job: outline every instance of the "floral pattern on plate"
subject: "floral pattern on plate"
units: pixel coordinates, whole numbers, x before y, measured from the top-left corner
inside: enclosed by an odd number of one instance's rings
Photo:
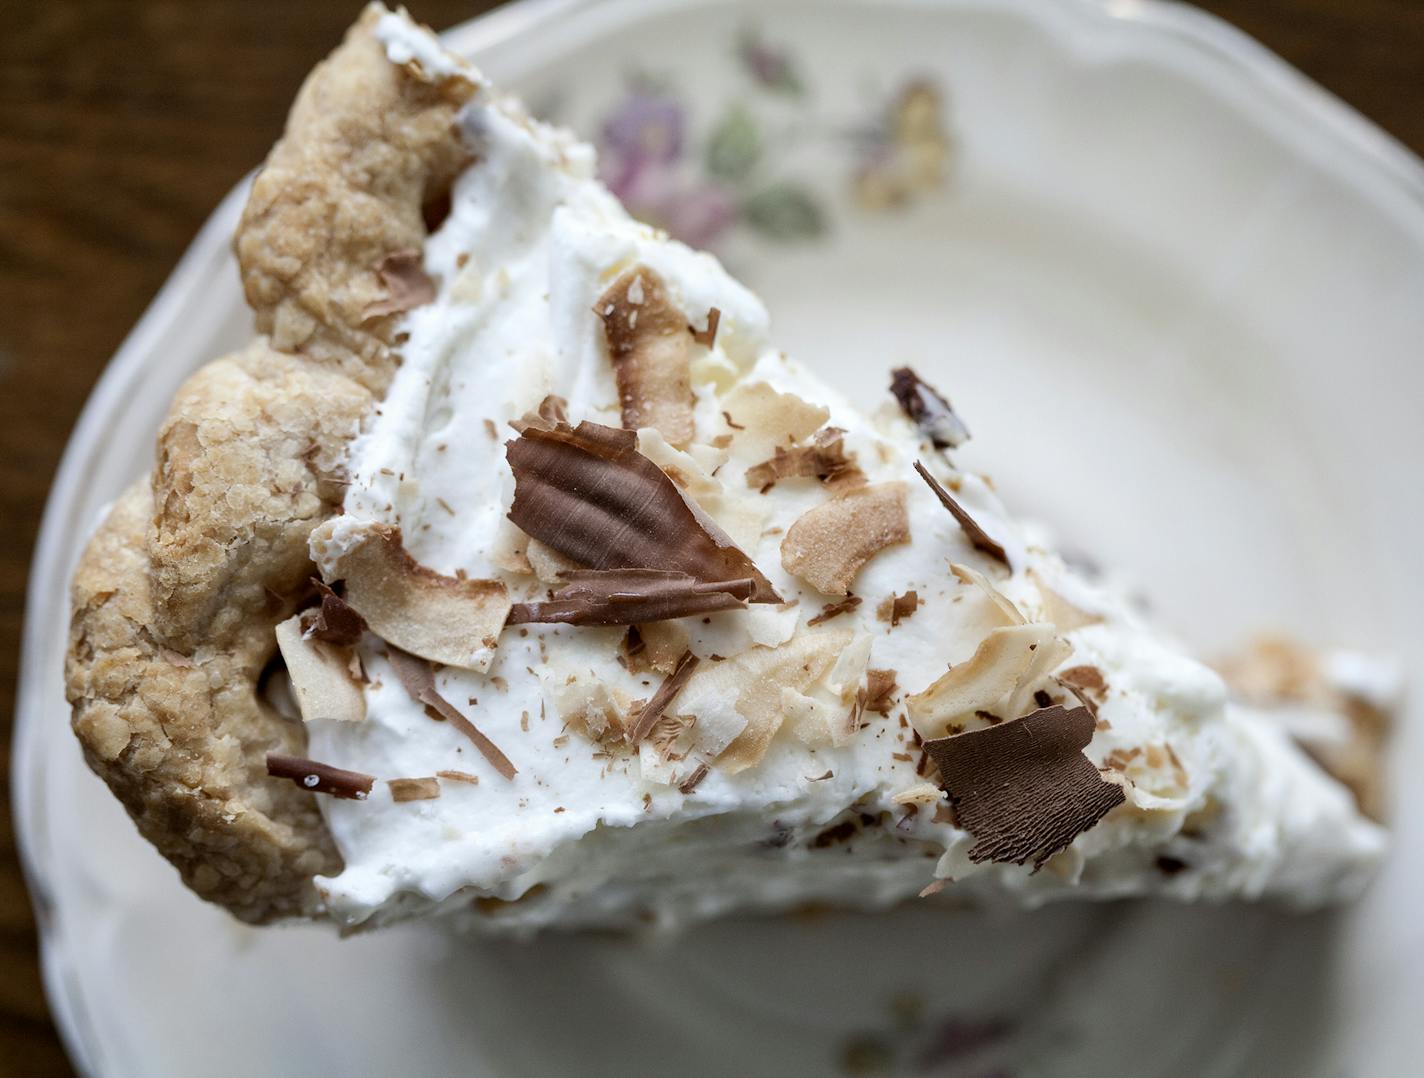
[[[770,43],[754,30],[742,30],[731,49],[738,69],[738,92],[704,120],[670,79],[639,71],[628,79],[625,95],[608,110],[597,129],[601,179],[635,216],[696,247],[712,248],[733,229],[743,228],[770,242],[814,240],[833,227],[835,192],[795,167],[795,147],[814,141],[831,145],[847,160],[844,187],[855,206],[872,211],[901,207],[945,186],[951,150],[942,91],[932,80],[908,77],[870,117],[850,128],[816,116],[808,82],[790,51]]]

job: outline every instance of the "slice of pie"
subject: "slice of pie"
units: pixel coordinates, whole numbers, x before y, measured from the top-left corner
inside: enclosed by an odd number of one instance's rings
[[[909,899],[1030,905],[1061,897],[1273,898],[1308,907],[1353,896],[1381,857],[1384,833],[1268,713],[1232,704],[1219,677],[1161,640],[1120,597],[1075,573],[1008,516],[986,479],[953,465],[967,430],[944,397],[909,370],[894,371],[884,400],[853,406],[773,346],[763,305],[716,262],[631,219],[595,178],[591,149],[531,119],[406,17],[373,5],[300,91],[286,132],[255,181],[235,244],[260,339],[192,376],[159,434],[157,469],[116,504],[77,570],[68,689],[86,756],[193,890],[247,920],[326,917],[347,929],[432,914],[494,930],[688,923],[740,911],[781,911],[812,904],[876,909]]]

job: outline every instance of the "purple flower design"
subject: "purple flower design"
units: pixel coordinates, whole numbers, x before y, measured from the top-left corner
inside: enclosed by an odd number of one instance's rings
[[[707,247],[735,220],[736,210],[732,197],[714,182],[689,178],[683,165],[687,116],[682,105],[673,97],[637,88],[603,125],[600,149],[600,177],[634,216],[693,246]]]

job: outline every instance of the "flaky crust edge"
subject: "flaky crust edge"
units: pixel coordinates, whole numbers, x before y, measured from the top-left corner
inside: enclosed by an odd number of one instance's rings
[[[190,889],[252,924],[324,915],[314,877],[340,871],[341,860],[312,794],[265,774],[267,751],[304,752],[306,731],[262,701],[262,678],[275,652],[274,626],[305,602],[312,573],[307,546],[310,530],[341,507],[345,447],[390,381],[399,344],[397,315],[365,315],[387,292],[378,268],[386,255],[420,249],[427,234],[423,210],[441,197],[468,157],[455,126],[458,109],[476,90],[471,79],[432,79],[416,65],[393,66],[374,34],[385,9],[375,3],[365,10],[340,47],[310,73],[292,108],[285,132],[257,177],[234,241],[246,296],[263,336],[242,351],[203,366],[180,388],[158,435],[156,468],[118,499],[85,549],[73,578],[71,634],[64,675],[73,724],[88,763],[125,805],[142,835],[173,863]]]

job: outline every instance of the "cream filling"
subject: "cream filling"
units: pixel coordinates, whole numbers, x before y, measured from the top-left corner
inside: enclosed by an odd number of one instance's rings
[[[506,569],[520,536],[506,518],[515,485],[503,451],[514,420],[554,393],[567,398],[570,417],[618,425],[617,391],[594,303],[621,272],[640,262],[656,272],[692,325],[721,310],[715,346],[694,361],[697,434],[687,455],[642,431],[642,450],[694,480],[690,492],[789,601],[683,621],[703,665],[790,640],[829,600],[782,569],[779,543],[792,522],[828,496],[816,479],[783,480],[765,495],[747,486],[743,473],[771,453],[750,434],[715,449],[729,395],[758,381],[825,407],[871,482],[905,482],[912,543],[873,556],[853,583],[864,603],[817,631],[845,633],[847,664],[896,670],[901,694],[920,691],[970,655],[996,618],[987,596],[949,574],[949,562],[977,567],[1032,620],[1048,620],[1039,580],[1103,622],[1064,633],[1075,653],[1064,665],[1096,664],[1110,687],[1088,755],[1096,764],[1138,749],[1127,801],[1036,874],[1026,867],[968,862],[970,837],[927,809],[911,815],[894,797],[923,782],[902,704],[840,747],[807,744],[786,724],[759,765],[733,775],[715,767],[690,794],[677,790],[689,764],[609,751],[563,723],[580,698],[646,699],[661,675],[632,675],[618,660],[622,629],[539,626],[504,631],[488,672],[443,668],[439,689],[513,760],[519,775],[507,782],[450,725],[433,721],[403,691],[377,641],[366,638],[366,721],[310,723],[312,757],[388,779],[467,771],[479,784],[443,782],[439,799],[395,804],[382,781],[366,802],[321,801],[346,868],[321,884],[333,916],[347,924],[439,911],[496,927],[688,922],[737,909],[775,910],[815,900],[871,908],[908,898],[938,876],[960,891],[1031,904],[1062,894],[1274,895],[1309,905],[1354,893],[1382,851],[1382,833],[1356,814],[1348,793],[1314,767],[1269,720],[1228,704],[1218,677],[1159,642],[1120,599],[1075,576],[1014,524],[982,478],[961,473],[958,500],[1010,554],[1011,576],[976,551],[910,466],[931,452],[892,404],[864,415],[771,345],[766,309],[715,261],[633,221],[593,178],[593,151],[481,90],[461,118],[477,161],[455,183],[450,216],[425,247],[425,269],[441,283],[436,301],[407,315],[402,365],[386,398],[350,451],[351,483],[336,536],[379,522],[400,524],[412,555],[435,570],[505,581],[516,599],[543,595],[537,580]],[[402,16],[387,16],[378,28],[391,60],[446,73],[463,69]],[[696,676],[677,704],[710,728],[744,723],[725,692],[703,691]],[[893,630],[875,616],[882,599],[916,589],[921,609]],[[850,813],[886,819],[844,842],[816,844],[825,827]],[[787,707],[834,702],[845,662]],[[1160,856],[1189,866],[1169,875],[1156,866]],[[340,542],[313,551],[328,568]]]

